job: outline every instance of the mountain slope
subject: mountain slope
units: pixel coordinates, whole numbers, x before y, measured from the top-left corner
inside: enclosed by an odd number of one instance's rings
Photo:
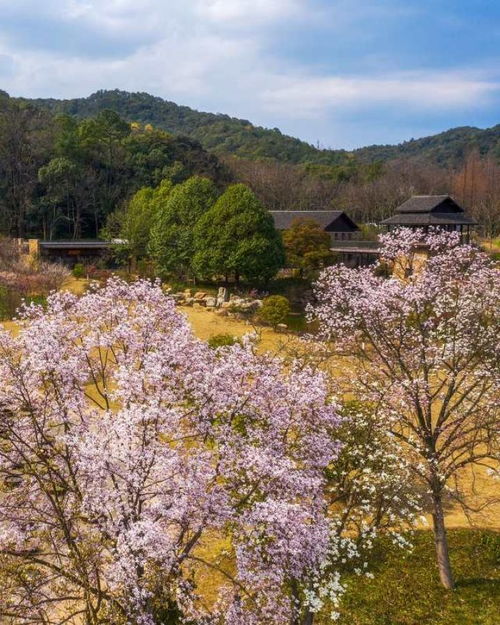
[[[500,124],[491,128],[483,129],[468,126],[454,128],[435,135],[404,142],[398,145],[377,145],[360,148],[354,152],[359,160],[370,162],[376,160],[389,160],[397,158],[423,158],[439,165],[458,165],[471,149],[478,149],[481,154],[493,152],[500,157]]]
[[[384,161],[399,158],[423,159],[444,166],[457,166],[462,162],[465,154],[475,147],[483,154],[495,151],[500,157],[500,125],[485,130],[472,127],[455,128],[432,136],[405,142],[398,145],[384,145],[370,146],[349,152],[345,150],[321,150],[303,141],[283,134],[277,129],[267,129],[255,126],[248,121],[231,117],[227,115],[200,112],[144,93],[130,93],[117,90],[99,91],[86,98],[66,100],[46,99],[22,100],[56,112],[62,112],[82,117],[92,116],[104,109],[113,109],[127,120],[148,123],[173,133],[187,135],[201,142],[205,148],[219,155],[234,155],[250,159],[267,158],[293,164],[308,163],[331,165],[342,165],[356,160],[362,162]]]

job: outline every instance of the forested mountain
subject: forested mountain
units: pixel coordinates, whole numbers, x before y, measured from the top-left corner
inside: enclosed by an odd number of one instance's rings
[[[83,118],[94,116],[102,110],[111,109],[128,121],[147,123],[175,134],[187,135],[199,141],[205,149],[219,155],[234,155],[248,159],[268,158],[291,164],[349,165],[353,160],[364,163],[402,158],[424,159],[428,162],[448,167],[457,167],[463,164],[464,158],[471,150],[478,149],[481,154],[496,152],[500,156],[500,125],[485,130],[472,127],[455,128],[429,137],[407,141],[398,145],[383,145],[371,146],[352,151],[319,149],[303,141],[283,134],[277,129],[267,129],[253,125],[250,121],[231,117],[227,115],[200,112],[144,93],[130,93],[117,90],[97,92],[88,97],[67,100],[45,99],[30,100],[33,104],[54,111],[67,113]]]
[[[482,155],[491,154],[500,159],[500,124],[490,128],[482,129],[468,126],[454,128],[438,134],[418,139],[412,139],[397,145],[375,145],[358,149],[354,153],[361,162],[385,161],[400,158],[412,158],[421,159],[434,164],[449,167],[456,167],[462,164],[471,151],[476,150]]]
[[[277,129],[266,129],[252,125],[250,121],[233,118],[227,115],[199,112],[188,107],[179,105],[145,93],[130,93],[117,90],[111,91],[99,91],[86,98],[79,98],[67,100],[45,99],[26,100],[37,106],[56,112],[62,112],[83,118],[94,116],[102,110],[111,109],[128,121],[149,124],[175,134],[187,135],[201,142],[204,148],[220,155],[232,154],[246,158],[271,158],[290,163],[319,163],[331,165],[345,162],[349,155],[344,151],[320,150],[298,139],[284,135]]]

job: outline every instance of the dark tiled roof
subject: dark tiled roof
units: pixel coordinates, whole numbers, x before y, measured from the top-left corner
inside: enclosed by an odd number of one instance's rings
[[[383,225],[418,226],[437,225],[475,225],[478,223],[463,213],[435,213],[431,212],[421,213],[407,213],[397,214],[380,222]]]
[[[427,213],[437,209],[443,204],[450,210],[453,212],[464,212],[462,207],[461,207],[448,195],[417,195],[411,197],[396,209],[396,213]]]
[[[285,230],[289,228],[296,219],[307,220],[313,220],[320,226],[325,229],[342,216],[347,220],[351,230],[359,230],[356,225],[343,211],[335,210],[312,210],[308,211],[269,211],[273,218],[275,226],[277,230]]]
[[[87,241],[70,240],[66,241],[40,241],[40,247],[44,249],[100,249],[107,248],[113,245],[113,242],[107,241]]]

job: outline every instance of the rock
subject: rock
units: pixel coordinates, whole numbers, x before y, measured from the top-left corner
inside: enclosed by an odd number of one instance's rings
[[[211,308],[216,306],[217,301],[215,297],[208,297],[205,299],[205,303],[206,307],[211,307]]]
[[[285,332],[288,330],[288,326],[286,324],[280,323],[281,324],[277,324],[276,329],[281,332]]]
[[[221,306],[222,309],[229,309],[232,305],[232,303],[228,301],[226,302],[224,302]]]
[[[194,295],[194,299],[197,300],[201,300],[207,297],[207,293],[205,292],[203,292],[199,291],[201,292],[196,292]]]
[[[228,301],[229,297],[229,295],[226,287],[219,287],[217,295],[217,300],[221,302],[222,303]]]
[[[252,301],[252,303],[255,307],[256,308],[261,308],[263,305],[263,301],[259,299],[256,299]]]

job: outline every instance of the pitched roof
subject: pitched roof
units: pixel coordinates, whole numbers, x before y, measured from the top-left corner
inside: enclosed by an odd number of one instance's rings
[[[418,226],[437,225],[477,225],[476,221],[465,214],[463,208],[459,205],[448,195],[419,195],[411,197],[396,209],[396,214],[380,222],[383,225]]]
[[[326,230],[330,226],[337,220],[342,217],[345,221],[350,230],[359,230],[358,226],[342,211],[336,210],[311,210],[307,211],[269,211],[273,217],[276,230],[285,230],[289,228],[295,220],[313,220],[321,227]]]
[[[405,213],[397,214],[380,222],[383,225],[416,226],[438,225],[475,225],[478,223],[463,213],[438,213],[428,212],[426,213]]]
[[[464,209],[460,206],[448,195],[415,195],[407,200],[396,209],[396,213],[417,213],[440,212],[458,212],[463,213]],[[447,211],[438,211],[439,207],[446,207]]]

